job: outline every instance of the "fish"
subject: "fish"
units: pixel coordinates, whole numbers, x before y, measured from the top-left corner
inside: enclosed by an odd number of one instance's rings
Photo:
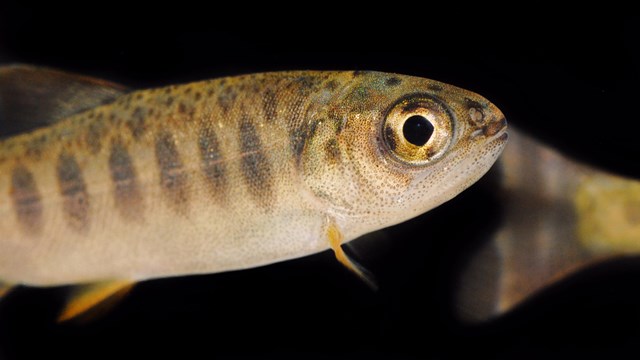
[[[291,71],[242,75],[136,91],[110,82],[56,70],[23,65],[0,67],[0,120],[14,131],[0,139],[0,278],[5,292],[15,285],[40,286],[77,285],[57,320],[72,319],[111,299],[124,296],[135,283],[151,279],[246,269],[292,259],[332,249],[339,261],[374,287],[371,276],[342,250],[342,245],[367,233],[411,219],[451,199],[482,177],[496,160],[507,142],[506,118],[496,106],[478,94],[430,79],[371,71]]]
[[[640,180],[612,173],[578,161],[510,125],[508,146],[493,169],[488,185],[503,207],[503,219],[493,234],[472,253],[460,270],[454,297],[457,316],[464,322],[475,323],[491,321],[511,312],[555,286],[597,265],[635,257],[640,253]]]

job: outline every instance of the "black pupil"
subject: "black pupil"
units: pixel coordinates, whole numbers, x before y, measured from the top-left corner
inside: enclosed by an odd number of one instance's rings
[[[403,126],[403,134],[406,140],[413,144],[417,146],[421,146],[427,143],[429,139],[433,133],[434,129],[433,125],[425,117],[418,115],[414,115],[406,120]]]

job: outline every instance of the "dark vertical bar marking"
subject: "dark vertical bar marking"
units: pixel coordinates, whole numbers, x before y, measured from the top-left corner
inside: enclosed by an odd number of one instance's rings
[[[224,114],[227,114],[232,106],[235,102],[237,95],[233,89],[233,88],[227,86],[227,87],[222,88],[218,96],[217,100],[219,105],[222,109]]]
[[[101,150],[103,138],[106,133],[105,124],[103,121],[92,120],[89,125],[87,132],[85,136],[85,142],[88,146],[91,154],[97,154]]]
[[[288,114],[293,117],[291,123],[294,129],[290,133],[290,145],[297,164],[299,164],[309,132],[309,127],[307,124],[303,124],[304,115],[305,97],[300,96],[294,102],[290,112]],[[312,126],[316,126],[315,121]]]
[[[145,133],[147,126],[147,112],[146,108],[140,106],[136,106],[127,122],[127,126],[130,130],[132,135],[135,140],[140,140]]]
[[[213,128],[210,124],[203,124],[200,129],[198,139],[199,150],[201,158],[201,163],[202,171],[206,178],[212,192],[215,197],[220,198],[224,195],[224,188],[226,183],[225,172],[226,172],[225,165],[221,156],[219,143]]]
[[[187,195],[187,176],[183,168],[183,164],[178,153],[173,136],[167,132],[163,132],[156,137],[155,148],[156,158],[160,173],[160,185],[174,209],[181,212],[185,209],[188,200]]]
[[[87,230],[89,225],[89,197],[83,177],[79,166],[74,156],[66,153],[61,153],[58,160],[56,169],[60,193],[63,197],[63,209],[69,226],[76,231],[83,232]]]
[[[278,107],[276,94],[272,89],[267,89],[262,97],[262,101],[263,109],[265,116],[265,120],[268,122],[273,122],[277,120],[277,105]]]
[[[12,199],[18,222],[22,230],[26,233],[32,235],[36,235],[42,233],[43,223],[43,210],[42,199],[33,176],[31,172],[23,166],[17,166],[12,173],[10,195]]]
[[[251,194],[257,203],[265,207],[271,203],[272,195],[272,180],[270,165],[266,156],[256,129],[254,125],[246,115],[244,115],[240,124],[240,128],[239,139],[242,153],[241,172]]]
[[[114,185],[113,193],[116,207],[123,218],[127,221],[141,221],[144,211],[143,200],[138,182],[136,172],[130,154],[121,142],[115,141],[112,146],[108,162],[111,178]]]

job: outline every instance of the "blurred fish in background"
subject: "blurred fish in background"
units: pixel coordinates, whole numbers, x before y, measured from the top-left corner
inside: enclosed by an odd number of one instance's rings
[[[509,311],[546,288],[591,265],[626,256],[638,256],[640,252],[640,180],[620,176],[577,162],[539,141],[512,128],[509,144],[501,157],[493,174],[499,200],[503,205],[503,218],[497,230],[490,239],[476,250],[461,273],[460,286],[456,294],[457,310],[462,320],[473,321],[488,320]]]

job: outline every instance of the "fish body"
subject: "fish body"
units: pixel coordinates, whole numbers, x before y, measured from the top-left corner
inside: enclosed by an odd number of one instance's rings
[[[126,93],[75,113],[69,109],[50,125],[0,140],[0,281],[38,286],[87,283],[119,279],[129,281],[248,268],[316,253],[370,232],[412,218],[453,197],[485,174],[506,144],[505,118],[495,106],[477,94],[432,80],[377,72],[306,72],[302,71],[247,75]],[[53,71],[19,66],[1,69],[0,77],[59,76],[62,81],[73,82],[74,76]]]

